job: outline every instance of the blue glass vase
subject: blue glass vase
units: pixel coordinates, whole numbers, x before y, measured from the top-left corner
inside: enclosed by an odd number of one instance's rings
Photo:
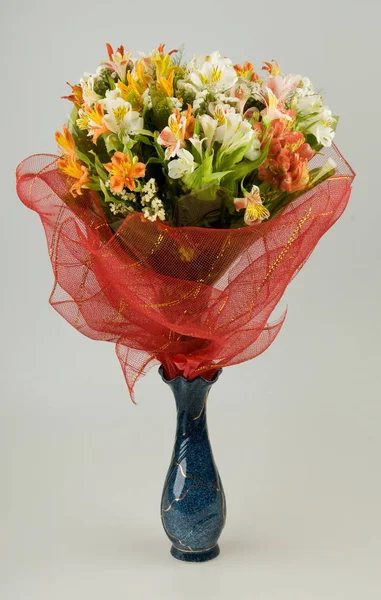
[[[179,376],[171,380],[166,379],[161,366],[159,372],[164,382],[168,384],[175,397],[177,412],[177,428],[173,454],[163,490],[161,505],[161,516],[164,529],[172,543],[171,554],[177,559],[189,562],[201,562],[213,559],[219,554],[218,540],[224,526],[226,517],[226,501],[220,477],[214,461],[208,434],[206,414],[206,403],[210,389],[220,376],[221,369],[211,382],[199,376],[191,381]]]

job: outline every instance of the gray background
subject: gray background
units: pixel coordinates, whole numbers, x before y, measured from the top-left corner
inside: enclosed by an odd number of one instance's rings
[[[200,598],[279,600],[339,600],[376,599],[380,594],[381,487],[380,482],[380,203],[380,12],[377,0],[337,2],[325,1],[214,2],[98,1],[21,1],[1,3],[1,234],[1,444],[0,453],[1,553],[0,596],[2,600],[46,600]],[[65,81],[76,82],[84,71],[93,71],[105,54],[105,41],[146,52],[165,41],[169,50],[184,41],[189,53],[218,49],[235,62],[279,59],[283,71],[310,76],[316,87],[324,89],[329,106],[341,115],[336,143],[358,173],[349,207],[339,223],[321,241],[304,270],[291,285],[281,304],[290,308],[284,328],[273,346],[258,359],[225,371],[209,402],[210,435],[228,500],[228,520],[222,539],[219,559],[199,566],[173,561],[159,518],[160,495],[172,448],[175,420],[174,401],[154,370],[137,387],[138,408],[132,405],[112,346],[87,340],[64,322],[46,303],[53,281],[44,238],[37,216],[23,207],[14,192],[14,168],[27,154],[55,151],[54,132],[66,119],[70,106],[59,97],[67,92]]]

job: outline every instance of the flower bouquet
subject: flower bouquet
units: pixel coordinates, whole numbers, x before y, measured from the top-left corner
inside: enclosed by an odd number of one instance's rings
[[[296,75],[282,75],[277,61],[265,62],[262,77],[249,62],[237,66],[217,53],[195,56],[186,64],[177,50],[166,53],[164,46],[135,60],[121,45],[116,51],[107,43],[108,57],[93,74],[86,74],[65,98],[74,104],[67,125],[55,133],[61,156],[37,155],[24,160],[17,169],[17,191],[23,203],[39,214],[46,234],[55,280],[50,303],[66,320],[87,337],[114,343],[132,398],[136,381],[156,364],[175,395],[178,417],[176,442],[162,497],[162,520],[175,557],[187,561],[205,561],[219,554],[217,541],[225,522],[226,504],[221,481],[213,459],[206,427],[206,398],[223,367],[243,362],[262,353],[272,342],[281,328],[285,315],[271,324],[269,318],[291,279],[300,270],[321,237],[341,215],[348,201],[354,173],[332,142],[338,120],[324,104],[321,94],[315,91],[309,79]]]

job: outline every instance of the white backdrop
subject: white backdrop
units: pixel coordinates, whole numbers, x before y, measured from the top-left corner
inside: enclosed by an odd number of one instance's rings
[[[380,152],[379,3],[375,0],[336,2],[225,2],[93,1],[89,3],[16,0],[2,3],[0,33],[2,198],[0,204],[1,228],[1,413],[0,483],[1,533],[0,596],[2,600],[194,599],[333,600],[374,599],[380,595],[379,561],[381,533],[380,433],[380,215],[379,168]],[[67,92],[65,81],[76,82],[84,71],[93,71],[105,55],[104,42],[146,52],[165,41],[169,50],[184,42],[188,53],[219,50],[236,62],[278,59],[283,71],[309,76],[317,88],[324,89],[328,104],[341,115],[336,142],[357,173],[352,199],[343,217],[320,243],[308,263],[288,289],[281,306],[289,306],[288,318],[276,342],[266,353],[251,362],[225,370],[209,401],[210,435],[227,496],[228,516],[219,559],[198,566],[172,560],[159,517],[160,494],[172,450],[175,421],[174,401],[155,371],[137,386],[138,407],[131,405],[113,346],[88,340],[65,323],[47,304],[53,278],[39,218],[20,203],[13,188],[16,163],[31,153],[55,152],[54,132],[66,119],[70,105],[59,97]]]

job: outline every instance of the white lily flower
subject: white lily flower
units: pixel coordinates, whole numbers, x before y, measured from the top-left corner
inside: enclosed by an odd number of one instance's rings
[[[222,57],[218,51],[208,55],[204,55],[194,56],[188,65],[189,79],[194,86],[199,89],[203,89],[206,87],[216,92],[222,92],[231,88],[237,82],[237,75],[233,66],[232,62],[228,59]]]
[[[253,141],[251,147],[247,150],[244,156],[246,158],[249,160],[254,161],[258,159],[261,154],[261,143],[257,136],[255,135],[254,134]]]
[[[335,135],[335,133],[331,126],[327,122],[321,121],[316,122],[308,128],[308,132],[314,135],[319,143],[326,147],[331,146]]]
[[[178,179],[183,177],[193,172],[195,168],[195,164],[193,156],[190,152],[182,148],[178,152],[178,159],[172,160],[168,163],[168,172],[169,176],[173,179]]]
[[[132,134],[136,131],[144,128],[144,120],[137,111],[132,110],[131,104],[120,97],[116,90],[106,92],[106,97],[103,101],[103,103],[107,112],[104,117],[104,120],[109,130],[118,135],[122,130],[127,134]]]
[[[255,134],[250,123],[242,118],[241,114],[235,113],[228,113],[226,116],[226,123],[217,127],[216,138],[217,142],[221,143],[221,149],[228,153],[231,153],[240,148],[247,145],[254,140]]]
[[[308,96],[293,98],[292,105],[297,114],[298,124],[298,130],[305,134],[310,133],[316,137],[318,143],[326,147],[331,146],[335,135],[334,127],[336,122],[330,109],[323,105],[321,96],[317,94]]]
[[[219,125],[226,124],[226,115],[229,113],[235,113],[235,109],[229,104],[218,102],[212,102],[208,104],[208,109],[214,119],[216,119]]]
[[[204,138],[200,139],[197,134],[194,134],[193,137],[189,138],[189,142],[191,142],[193,146],[197,151],[200,156],[200,159],[202,162],[203,158],[203,142],[208,140],[205,136]]]
[[[84,103],[91,106],[102,98],[94,91],[94,75],[89,75],[79,81],[82,88],[82,92]]]
[[[203,130],[206,141],[206,145],[208,151],[211,147],[215,139],[215,136],[218,124],[218,121],[209,115],[205,114],[198,117]]]
[[[101,101],[104,103],[106,103],[108,101],[112,101],[122,97],[121,89],[118,87],[117,87],[114,89],[106,90],[105,98]]]
[[[305,117],[318,113],[320,113],[323,108],[322,99],[320,95],[316,94],[311,94],[300,97],[294,96],[291,101],[291,108],[296,111],[298,116]]]

